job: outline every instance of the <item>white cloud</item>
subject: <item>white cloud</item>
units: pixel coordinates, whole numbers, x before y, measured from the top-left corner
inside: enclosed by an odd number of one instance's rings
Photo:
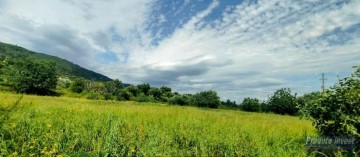
[[[51,0],[45,1],[8,0],[0,6],[0,19],[5,25],[0,26],[1,35],[0,41],[22,45],[28,48],[60,56],[78,62],[83,66],[89,67],[115,78],[121,78],[124,82],[135,83],[149,82],[155,85],[167,85],[181,92],[193,92],[209,89],[218,90],[222,97],[238,100],[243,97],[250,96],[265,98],[275,90],[282,87],[290,87],[301,93],[317,90],[320,83],[316,77],[322,73],[348,73],[353,65],[359,64],[360,55],[358,51],[360,47],[360,1],[351,1],[331,0],[327,1],[317,0],[305,1],[259,0],[256,4],[252,1],[245,1],[239,5],[226,7],[220,19],[210,19],[206,18],[222,5],[223,1],[214,1],[183,24],[168,37],[160,41],[158,45],[150,44],[153,37],[147,28],[152,1],[148,0],[120,1],[107,0],[101,1],[76,1],[72,0],[62,1]],[[97,60],[98,54],[110,51],[117,55],[119,62],[104,64]],[[166,16],[159,12],[159,23],[167,21]],[[182,9],[188,5],[191,1],[180,4]]]

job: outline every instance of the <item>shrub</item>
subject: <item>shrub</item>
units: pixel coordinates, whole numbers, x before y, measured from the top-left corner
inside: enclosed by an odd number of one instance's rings
[[[113,95],[108,93],[105,93],[104,95],[104,99],[107,100],[112,100],[113,99]]]
[[[57,75],[55,66],[55,62],[50,62],[42,61],[31,58],[27,58],[22,60],[18,60],[15,64],[13,71],[11,72],[10,83],[18,93],[28,93],[45,95],[51,93],[51,90],[55,89],[57,84]]]
[[[138,102],[155,102],[155,99],[151,96],[147,96],[143,93],[142,92],[139,96],[135,97],[135,99],[134,100]]]
[[[128,91],[123,89],[124,90],[121,90],[117,93],[116,98],[118,101],[131,100],[132,96],[133,97],[132,93]]]
[[[306,104],[313,104],[321,98],[321,92],[317,91],[315,92],[313,92],[305,94],[302,96],[297,98],[298,106],[299,108],[303,108],[305,105]]]
[[[191,101],[191,98],[187,95],[177,95],[173,96],[173,97],[169,99],[169,104],[173,105],[177,105],[184,106],[190,105]]]
[[[240,106],[237,105],[235,101],[231,101],[228,99],[225,101],[221,101],[221,107],[227,109],[236,109]]]
[[[208,90],[210,91],[205,91],[198,93],[197,92],[194,96],[193,94],[193,102],[195,106],[201,107],[218,108],[218,107],[220,104],[220,99],[216,92],[217,91]]]
[[[277,90],[269,99],[269,100],[267,104],[267,109],[270,113],[271,112],[278,114],[281,114],[296,115],[298,111],[297,105],[297,101],[296,96],[295,96],[291,94],[291,90],[288,88],[284,88]]]
[[[86,98],[88,99],[95,100],[100,100],[104,99],[102,95],[94,91],[90,91],[90,92],[86,94]]]
[[[150,96],[154,97],[156,100],[162,100],[162,91],[160,89],[156,88],[151,88],[148,92]]]
[[[130,92],[133,96],[138,96],[139,92],[139,90],[137,86],[131,85],[127,87],[126,90]]]
[[[320,98],[315,101],[311,101],[304,104],[301,109],[301,113],[306,117],[310,118],[318,131],[322,134],[325,135],[335,136],[344,135],[348,136],[349,135],[357,137],[357,146],[359,146],[360,138],[360,67],[357,67],[356,71],[349,77],[339,80],[338,84],[334,86],[322,93]]]
[[[150,94],[148,93],[151,88],[152,87],[148,84],[139,84],[141,85],[137,85],[137,87],[140,93],[142,93],[146,95],[147,96]]]
[[[260,104],[259,99],[255,98],[245,98],[242,103],[241,105],[241,109],[245,111],[256,112],[260,112]]]
[[[71,91],[75,92],[76,93],[82,93],[84,91],[85,87],[85,80],[81,79],[77,78],[79,79],[75,79],[72,83],[70,87]]]

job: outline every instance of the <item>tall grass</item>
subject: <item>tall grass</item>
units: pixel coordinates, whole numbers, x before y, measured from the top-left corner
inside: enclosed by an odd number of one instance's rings
[[[93,101],[82,99],[55,97],[24,96],[17,109],[13,110],[1,127],[0,140],[0,156],[118,156],[305,156],[309,155],[304,148],[305,136],[315,135],[315,131],[310,122],[296,117],[225,110],[204,109],[148,103],[101,101]],[[5,107],[10,106],[18,100],[19,96],[11,94],[0,94],[0,106]]]

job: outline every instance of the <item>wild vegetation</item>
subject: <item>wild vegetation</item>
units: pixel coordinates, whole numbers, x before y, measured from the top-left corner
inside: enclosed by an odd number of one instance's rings
[[[325,91],[319,95],[319,93],[314,93],[310,96],[316,98],[304,102],[301,107],[301,110],[304,116],[312,120],[319,133],[323,135],[334,136],[355,136],[357,143],[357,151],[359,151],[360,141],[360,67],[356,67],[355,72],[349,77],[344,78],[339,80],[338,84]]]
[[[155,103],[142,103],[130,101],[107,101],[60,97],[34,96],[26,95],[17,103],[19,96],[14,94],[0,93],[1,111],[7,111],[6,116],[2,121],[0,136],[0,156],[126,156],[301,156],[314,155],[304,149],[305,137],[316,135],[315,130],[310,121],[300,119],[296,117],[277,115],[273,114],[253,113],[238,111],[177,106]]]

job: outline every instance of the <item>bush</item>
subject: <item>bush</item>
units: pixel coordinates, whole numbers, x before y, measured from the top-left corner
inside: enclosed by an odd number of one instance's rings
[[[241,105],[241,109],[245,111],[254,112],[260,112],[260,104],[259,99],[255,98],[245,98],[242,103]]]
[[[191,101],[191,100],[190,96],[186,95],[177,95],[173,96],[173,97],[169,99],[169,104],[173,105],[177,105],[184,106],[190,105]]]
[[[239,107],[236,103],[235,101],[230,101],[228,98],[226,101],[222,101],[221,103],[221,107],[227,109],[237,109]]]
[[[127,101],[131,100],[132,96],[133,97],[132,93],[124,89],[122,90],[121,90],[117,93],[116,98],[118,101]]]
[[[11,72],[10,83],[18,93],[26,93],[39,94],[43,95],[50,94],[52,90],[56,88],[57,82],[57,75],[55,66],[55,62],[47,62],[38,60],[31,58],[25,58],[27,59],[20,60],[16,62],[13,71]]]
[[[149,95],[155,98],[155,99],[160,101],[161,99],[162,101],[162,91],[160,89],[156,88],[154,88],[152,87],[148,92]]]
[[[357,146],[360,145],[360,83],[360,67],[357,67],[356,72],[349,77],[339,80],[338,84],[322,93],[320,98],[315,101],[311,101],[307,103],[302,106],[301,113],[306,117],[310,118],[318,131],[323,135],[336,136],[355,136],[357,139]],[[359,150],[359,146],[357,149]]]
[[[85,87],[85,80],[81,79],[77,78],[79,79],[75,79],[72,83],[70,87],[71,91],[77,93],[82,93],[84,91]]]
[[[114,95],[107,93],[104,94],[104,99],[107,100],[113,100],[113,96]]]
[[[305,94],[302,96],[297,98],[298,106],[299,108],[303,108],[305,105],[306,104],[313,104],[321,98],[321,93],[318,91],[314,92],[313,92]]]
[[[86,94],[86,98],[92,100],[101,100],[105,98],[100,94],[94,91],[90,91],[90,92]]]
[[[126,90],[130,92],[133,96],[138,96],[139,92],[139,90],[137,86],[131,85],[127,87]]]
[[[270,113],[271,112],[278,114],[282,114],[295,115],[298,113],[297,102],[296,96],[295,96],[291,94],[291,90],[287,88],[283,88],[278,90],[269,98],[267,109]]]
[[[198,93],[196,93],[193,97],[193,102],[195,106],[200,107],[218,108],[218,107],[220,104],[220,99],[216,92],[217,91],[208,90],[210,91],[205,91]]]
[[[104,83],[104,92],[107,94],[114,95],[118,92],[123,88],[123,84],[120,80],[116,79],[117,80],[109,81]]]
[[[135,97],[135,99],[134,100],[138,102],[156,102],[154,98],[151,96],[147,96],[143,93],[142,92],[139,96]]]
[[[140,93],[142,93],[146,95],[147,96],[150,94],[148,93],[151,88],[152,87],[148,84],[139,84],[141,85],[137,85],[137,87]]]

